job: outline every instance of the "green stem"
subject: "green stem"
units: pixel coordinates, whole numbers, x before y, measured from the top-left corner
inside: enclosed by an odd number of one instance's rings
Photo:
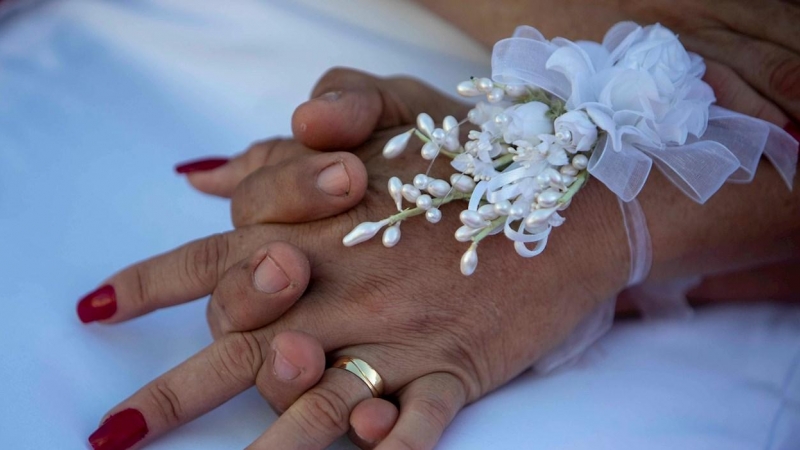
[[[477,244],[491,233],[497,227],[505,222],[507,217],[505,216],[501,216],[491,221],[490,225],[481,230],[477,235],[472,238],[473,243],[472,246],[477,246]]]
[[[493,163],[494,168],[500,171],[509,165],[513,162],[514,154],[509,153],[494,160]]]
[[[390,222],[385,226],[391,226],[403,220],[419,215],[423,214],[427,211],[418,207],[406,209],[388,218]],[[434,207],[438,207],[456,200],[470,199],[471,193],[463,193],[455,191],[442,198],[436,198],[432,200],[432,204]]]
[[[564,194],[557,202],[557,204],[561,205],[565,204],[571,200],[574,195],[578,192],[588,179],[589,175],[587,170],[582,170],[584,171],[579,172],[574,182]]]

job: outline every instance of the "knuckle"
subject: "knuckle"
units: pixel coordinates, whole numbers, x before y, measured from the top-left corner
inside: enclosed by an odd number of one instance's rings
[[[795,101],[800,99],[800,58],[793,56],[787,56],[776,62],[769,75],[769,88],[779,95]]]
[[[194,286],[214,287],[217,283],[219,276],[224,270],[228,253],[228,242],[224,234],[215,234],[204,239],[195,242],[186,247],[184,254],[184,259],[182,275],[185,285]]]
[[[280,138],[273,138],[253,143],[246,151],[245,154],[251,164],[250,164],[253,168],[269,164],[272,156],[275,154],[275,149],[286,141]]]
[[[249,333],[232,333],[225,336],[213,347],[215,350],[211,359],[211,365],[221,380],[233,380],[245,385],[251,384],[263,363],[263,355],[260,343],[256,337]]]
[[[344,398],[333,390],[319,386],[314,390],[307,392],[303,398],[303,403],[297,418],[299,426],[311,436],[328,436],[333,434],[340,435],[348,431],[349,427],[349,407]]]
[[[146,388],[145,393],[157,412],[168,427],[173,427],[180,424],[185,416],[179,397],[169,384],[165,381],[161,380],[156,380]]]
[[[153,281],[150,275],[150,271],[143,265],[137,265],[132,268],[133,275],[137,289],[138,295],[131,296],[130,300],[134,309],[141,311],[147,311],[152,309],[155,307],[152,292],[152,287]]]
[[[435,427],[440,430],[444,430],[450,422],[452,414],[452,406],[446,403],[444,399],[437,395],[429,395],[418,398],[418,408],[419,412],[426,421],[432,422]]]

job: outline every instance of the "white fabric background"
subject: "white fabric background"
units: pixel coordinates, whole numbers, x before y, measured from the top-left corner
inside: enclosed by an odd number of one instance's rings
[[[81,449],[106,409],[209,343],[202,301],[167,310],[114,327],[80,325],[74,311],[75,301],[116,269],[198,237],[230,228],[226,202],[193,192],[171,169],[176,162],[212,154],[233,154],[261,137],[288,133],[291,110],[305,99],[314,81],[331,65],[348,65],[382,74],[409,73],[448,91],[465,76],[488,73],[488,53],[446,25],[406,1],[255,1],[157,0],[130,2],[68,0],[28,2],[29,7],[10,13],[8,0],[0,4],[0,393],[0,449]],[[440,449],[530,448],[541,449],[800,449],[800,308],[765,305],[704,310],[692,322],[631,323],[618,326],[575,367],[540,379],[530,373],[465,410],[445,434]],[[150,449],[205,449],[244,448],[275,418],[252,389],[217,410],[154,443]]]

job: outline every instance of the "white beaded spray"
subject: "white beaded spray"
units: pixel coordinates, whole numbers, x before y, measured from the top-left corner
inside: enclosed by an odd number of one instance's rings
[[[430,223],[438,223],[442,217],[441,206],[457,200],[467,201],[469,206],[458,215],[462,225],[455,232],[456,241],[471,243],[459,262],[463,275],[473,274],[478,264],[477,246],[485,237],[502,232],[514,242],[517,253],[525,257],[535,256],[544,250],[550,230],[565,221],[559,212],[567,208],[573,196],[585,183],[588,177],[589,156],[597,139],[597,130],[593,126],[594,135],[587,131],[588,117],[578,115],[568,120],[559,120],[566,112],[562,101],[530,86],[498,84],[487,78],[473,78],[459,84],[456,91],[464,97],[486,96],[487,102],[478,102],[463,122],[447,115],[439,128],[429,114],[423,113],[418,116],[415,127],[390,139],[382,150],[385,158],[396,158],[407,148],[413,135],[422,141],[421,156],[432,164],[441,154],[451,159],[450,165],[457,170],[446,181],[419,172],[408,184],[395,177],[389,178],[388,191],[398,213],[378,222],[365,222],[354,228],[343,240],[344,245],[352,246],[370,239],[385,227],[382,242],[387,248],[397,245],[401,237],[400,224],[411,217],[423,214]],[[478,127],[469,132],[467,141],[462,147],[459,128],[467,122]],[[404,202],[412,205],[404,208]]]

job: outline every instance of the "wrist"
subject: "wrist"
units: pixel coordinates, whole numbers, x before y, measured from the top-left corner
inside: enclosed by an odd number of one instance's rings
[[[638,198],[646,216],[652,240],[653,264],[649,279],[657,281],[691,275],[713,273],[755,264],[769,259],[770,255],[760,251],[768,248],[770,244],[800,232],[800,190],[789,191],[776,170],[769,164],[762,162],[752,182],[748,184],[726,184],[702,206],[688,198],[659,172],[654,171]]]

